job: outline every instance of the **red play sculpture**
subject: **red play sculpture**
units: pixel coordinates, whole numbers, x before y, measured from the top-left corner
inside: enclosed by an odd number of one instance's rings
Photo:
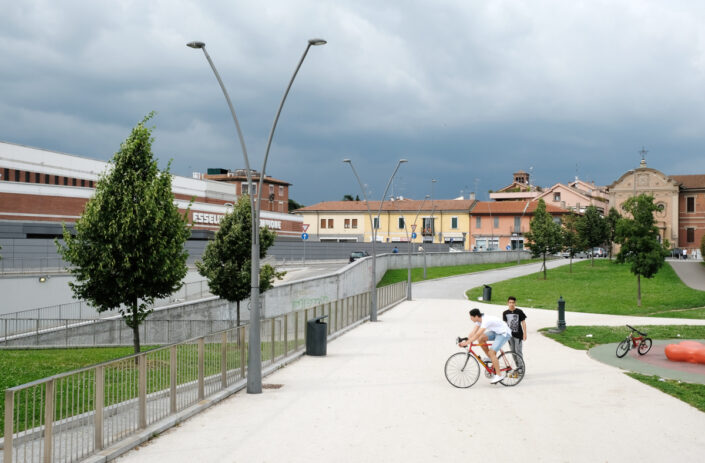
[[[705,345],[695,341],[683,341],[678,344],[670,344],[665,347],[665,354],[668,359],[672,361],[695,363],[705,364]]]

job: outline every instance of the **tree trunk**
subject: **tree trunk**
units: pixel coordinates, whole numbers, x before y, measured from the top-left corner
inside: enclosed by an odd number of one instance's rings
[[[135,354],[140,352],[140,337],[139,333],[138,312],[138,307],[137,300],[134,300],[132,306],[132,324],[133,336],[134,352]]]
[[[546,253],[543,253],[543,270],[544,280],[548,279],[547,278],[546,269]]]
[[[237,324],[236,326],[240,327],[240,301],[237,301],[236,304],[236,316]]]
[[[569,269],[569,273],[573,274],[572,273],[572,262],[573,258],[572,255],[568,258],[570,258]]]
[[[640,308],[641,306],[641,296],[640,279],[640,275],[637,275],[637,292],[637,304]]]

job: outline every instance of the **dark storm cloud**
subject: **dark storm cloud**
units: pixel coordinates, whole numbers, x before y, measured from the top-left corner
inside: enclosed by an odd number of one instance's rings
[[[309,37],[324,37],[330,44],[311,50],[294,84],[277,129],[267,170],[270,175],[292,182],[291,197],[307,204],[359,193],[357,183],[342,158],[351,158],[371,191],[378,198],[399,158],[410,160],[398,171],[394,193],[419,199],[430,192],[431,178],[436,178],[434,197],[450,198],[476,189],[480,198],[510,182],[512,171],[531,169],[535,183],[546,186],[578,177],[607,185],[638,163],[642,144],[649,150],[648,164],[669,174],[705,172],[705,40],[703,7],[691,2],[620,1],[580,3],[556,1],[328,2],[275,0],[268,2],[183,1],[5,2],[0,20],[0,136],[2,140],[107,160],[146,113],[157,110],[154,150],[164,165],[172,157],[174,173],[185,175],[211,167],[243,168],[242,154],[225,101],[201,52],[184,46],[189,40],[205,41],[232,98],[244,132],[253,168],[260,169],[266,140],[280,98]]]

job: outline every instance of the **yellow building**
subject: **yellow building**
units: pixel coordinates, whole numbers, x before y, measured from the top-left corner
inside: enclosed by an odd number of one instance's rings
[[[369,205],[375,225],[377,242],[382,242],[445,243],[459,249],[469,250],[468,237],[470,233],[469,213],[475,200],[419,200],[399,199],[385,201],[378,218],[380,201],[371,201]],[[323,202],[299,209],[293,212],[302,216],[304,225],[308,225],[308,233],[311,240],[317,241],[350,242],[371,242],[373,238],[373,228],[365,201],[333,201]],[[411,237],[415,231],[416,238]]]

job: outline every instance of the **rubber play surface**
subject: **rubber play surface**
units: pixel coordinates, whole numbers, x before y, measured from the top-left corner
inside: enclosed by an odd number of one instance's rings
[[[633,348],[621,359],[616,357],[616,351],[617,343],[606,344],[594,347],[587,352],[590,357],[601,362],[626,370],[649,375],[657,375],[661,377],[693,383],[705,384],[705,365],[685,362],[674,362],[667,359],[664,350],[668,344],[677,344],[685,339],[674,339],[672,340],[654,340],[651,350],[645,355],[639,355],[637,350]],[[705,340],[694,340],[704,344]]]

